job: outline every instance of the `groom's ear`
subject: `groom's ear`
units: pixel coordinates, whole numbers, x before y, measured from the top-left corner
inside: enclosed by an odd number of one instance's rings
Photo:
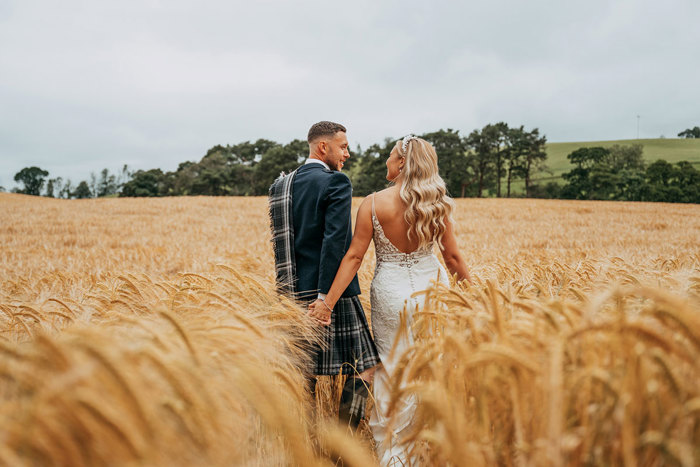
[[[328,142],[324,140],[320,140],[317,144],[317,149],[319,153],[325,155],[327,152],[328,146]]]

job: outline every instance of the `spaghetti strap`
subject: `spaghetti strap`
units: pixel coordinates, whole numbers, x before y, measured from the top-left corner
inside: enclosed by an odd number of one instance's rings
[[[375,198],[376,192],[372,193],[372,214],[373,218],[376,218],[375,203]]]

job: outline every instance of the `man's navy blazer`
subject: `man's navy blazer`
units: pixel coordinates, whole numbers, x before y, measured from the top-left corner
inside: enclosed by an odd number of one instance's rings
[[[315,298],[319,292],[327,294],[342,260],[350,245],[352,238],[351,207],[352,201],[352,186],[348,177],[341,172],[329,170],[319,163],[309,163],[298,168],[292,187],[292,210],[296,267],[296,290],[302,300]],[[360,294],[359,282],[356,275],[341,296],[348,297]]]

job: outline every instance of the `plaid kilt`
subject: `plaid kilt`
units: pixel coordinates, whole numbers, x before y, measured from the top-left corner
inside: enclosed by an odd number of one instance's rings
[[[323,328],[322,345],[313,349],[314,355],[312,363],[311,373],[317,375],[331,375],[360,373],[375,366],[380,363],[379,355],[371,335],[363,308],[358,296],[339,298],[331,315],[331,324]]]
[[[380,363],[379,355],[371,335],[364,311],[358,297],[340,297],[331,316],[331,324],[321,328],[322,335],[321,344],[311,345],[312,359],[310,373],[317,375],[331,375],[360,373],[375,366]],[[295,286],[296,269],[294,247],[294,234],[292,214],[292,185],[296,171],[286,175],[282,174],[271,186],[269,192],[269,212],[276,271],[276,284],[278,292],[294,299],[298,298]]]

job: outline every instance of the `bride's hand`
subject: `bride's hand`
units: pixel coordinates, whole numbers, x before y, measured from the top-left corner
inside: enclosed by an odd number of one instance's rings
[[[309,305],[309,315],[314,318],[322,325],[326,326],[330,325],[331,321],[331,312],[321,298],[317,300]]]

